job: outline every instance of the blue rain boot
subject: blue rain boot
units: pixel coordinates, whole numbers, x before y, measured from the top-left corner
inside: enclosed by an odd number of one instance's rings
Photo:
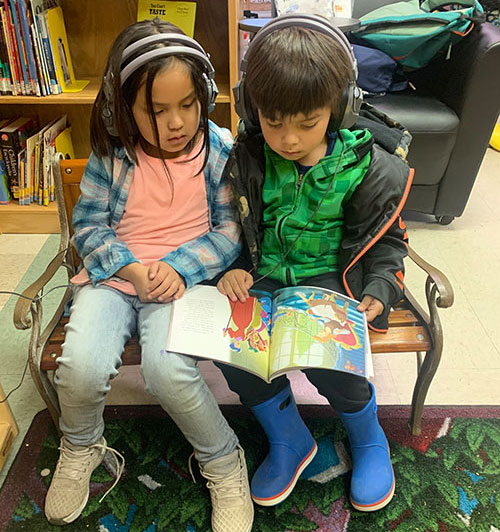
[[[370,401],[361,411],[353,413],[343,413],[339,414],[346,428],[350,442],[352,461],[352,468],[351,491],[350,497],[353,507],[361,511],[374,511],[385,507],[391,500],[394,494],[395,479],[390,457],[388,442],[384,433],[378,421],[374,386],[370,383],[372,394]]]
[[[268,400],[256,406],[251,409],[267,435],[269,442],[269,453],[254,475],[251,482],[251,494],[255,503],[264,506],[273,506],[278,504],[289,496],[302,472],[313,459],[317,451],[317,446],[309,430],[304,423],[299,413],[291,390],[289,386]]]

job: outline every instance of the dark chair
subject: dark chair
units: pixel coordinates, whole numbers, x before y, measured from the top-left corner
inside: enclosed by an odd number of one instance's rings
[[[408,159],[409,164],[415,169],[415,178],[405,209],[434,215],[443,226],[452,222],[455,217],[462,215],[470,194],[500,110],[500,29],[489,23],[483,23],[475,27],[470,34],[452,47],[450,60],[438,55],[426,68],[408,74],[416,90],[411,88],[403,92],[370,99],[370,103],[407,127],[413,136]],[[393,3],[393,0],[354,0],[353,16],[357,18],[379,7]]]

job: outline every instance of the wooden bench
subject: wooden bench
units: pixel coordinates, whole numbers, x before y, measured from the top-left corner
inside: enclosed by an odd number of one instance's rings
[[[61,352],[65,334],[64,327],[68,320],[64,315],[64,309],[71,296],[71,288],[67,289],[56,311],[46,326],[42,329],[43,300],[37,298],[49,281],[61,267],[66,268],[68,281],[74,275],[79,259],[70,245],[72,212],[80,193],[79,185],[86,165],[86,159],[65,160],[54,166],[55,186],[61,230],[61,237],[58,254],[53,258],[42,275],[24,291],[23,295],[36,301],[20,298],[17,302],[14,313],[14,324],[19,329],[32,329],[29,350],[29,365],[33,379],[57,426],[59,417],[59,409],[57,395],[52,382],[52,372],[57,368],[56,361]],[[425,291],[428,311],[424,310],[407,289],[403,299],[389,315],[389,331],[385,334],[369,331],[372,353],[402,353],[415,352],[417,356],[417,377],[413,392],[411,413],[409,423],[412,434],[419,435],[421,430],[421,419],[425,398],[441,357],[443,346],[443,334],[437,309],[449,307],[453,304],[453,291],[447,278],[438,270],[427,263],[410,248],[408,257],[427,273]],[[126,344],[122,359],[124,365],[140,365],[140,346],[135,336]]]

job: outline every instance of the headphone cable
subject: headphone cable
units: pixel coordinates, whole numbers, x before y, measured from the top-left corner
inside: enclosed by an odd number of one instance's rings
[[[326,190],[316,208],[305,225],[301,230],[292,243],[286,252],[282,257],[278,263],[267,273],[257,278],[254,282],[254,284],[266,278],[274,272],[283,262],[292,250],[294,246],[305,231],[314,218],[321,207],[328,194],[332,188],[336,177],[340,168],[341,163],[343,159],[346,147],[344,140],[339,130],[338,135],[342,142],[342,150],[340,154],[333,176]]]

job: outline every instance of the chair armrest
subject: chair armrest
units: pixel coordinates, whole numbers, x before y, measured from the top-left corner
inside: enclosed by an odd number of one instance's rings
[[[13,316],[14,324],[16,328],[21,330],[30,328],[32,324],[31,319],[29,315],[33,301],[52,278],[63,264],[65,264],[65,255],[63,252],[69,251],[66,249],[60,252],[54,257],[40,277],[24,290],[22,294],[25,297],[20,297],[16,303]]]
[[[448,308],[454,303],[454,293],[451,284],[445,274],[427,262],[421,257],[409,246],[409,251],[408,256],[414,263],[427,273],[428,279],[430,278],[435,285],[439,295],[436,300],[436,304],[441,308]]]

